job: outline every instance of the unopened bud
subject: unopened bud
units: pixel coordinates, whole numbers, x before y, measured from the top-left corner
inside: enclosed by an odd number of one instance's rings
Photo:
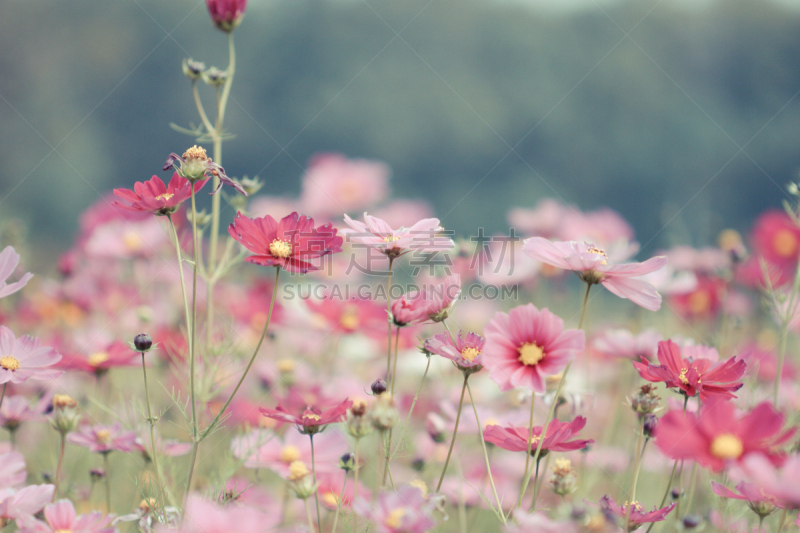
[[[146,333],[141,333],[136,335],[134,339],[134,344],[136,351],[141,352],[146,352],[150,350],[152,346],[152,339],[150,335]]]
[[[96,482],[101,480],[105,478],[106,474],[105,470],[101,468],[95,468],[89,470],[90,478],[92,482]]]
[[[380,431],[392,429],[399,419],[399,414],[393,400],[389,394],[384,393],[379,396],[370,413],[370,418],[374,427]]]
[[[304,500],[314,494],[316,487],[314,484],[313,477],[304,462],[298,460],[292,462],[289,467],[289,475],[288,477],[290,489],[295,493],[297,497]]]
[[[550,489],[556,494],[560,496],[564,496],[575,491],[577,487],[577,475],[571,464],[570,459],[557,459],[553,468],[553,475],[549,481]]]
[[[371,388],[373,395],[378,396],[384,393],[387,389],[386,382],[381,379],[377,379],[372,383]]]
[[[643,432],[644,436],[648,438],[652,438],[655,430],[659,422],[659,418],[652,414],[645,414],[644,417]]]
[[[60,434],[65,435],[75,430],[80,417],[77,408],[77,402],[70,396],[63,394],[54,394],[52,401],[53,411],[51,420],[51,424]]]
[[[216,87],[220,87],[226,83],[227,77],[227,73],[215,67],[210,67],[209,69],[205,70],[202,74],[203,81],[208,85]]]
[[[192,60],[191,58],[187,59],[184,59],[182,63],[182,68],[183,72],[190,80],[195,81],[201,78],[203,73],[206,68],[204,63]]]
[[[355,458],[354,454],[348,452],[348,453],[342,455],[339,461],[339,467],[347,472],[353,470],[355,466]]]
[[[632,398],[629,399],[631,407],[635,412],[643,414],[655,412],[659,408],[660,397],[656,395],[654,387],[648,384],[641,387],[641,389],[634,394]]]
[[[684,529],[689,530],[693,530],[697,528],[701,525],[703,521],[701,516],[696,515],[688,515],[683,518],[682,522]]]

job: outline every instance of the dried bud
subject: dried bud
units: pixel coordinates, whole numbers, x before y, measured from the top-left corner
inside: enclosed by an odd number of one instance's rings
[[[190,80],[195,81],[201,78],[203,73],[206,68],[204,63],[195,61],[190,58],[188,59],[184,59],[182,63],[182,68],[183,72]]]
[[[660,399],[658,395],[656,395],[654,387],[648,384],[641,387],[641,389],[629,399],[631,407],[635,412],[643,414],[652,413],[658,410]]]
[[[357,398],[353,400],[353,404],[347,412],[345,420],[345,426],[349,434],[355,438],[359,439],[370,434],[373,430],[372,420],[366,416],[368,411],[366,402],[362,399]]]
[[[646,438],[652,438],[656,427],[657,427],[659,420],[655,415],[651,414],[644,415],[643,433]]]
[[[379,396],[370,413],[370,418],[374,427],[380,431],[392,429],[399,419],[399,414],[391,395],[384,393]]]
[[[59,409],[72,408],[77,407],[77,402],[71,396],[64,394],[54,394],[52,401],[53,408],[57,410]]]
[[[371,388],[373,395],[378,396],[384,393],[387,389],[386,382],[381,379],[377,379],[372,383]]]
[[[577,487],[577,475],[571,464],[570,459],[557,459],[553,468],[553,475],[549,481],[550,489],[556,494],[560,496],[564,496],[575,491]]]
[[[355,458],[354,454],[348,452],[348,453],[342,455],[339,461],[339,467],[347,472],[353,470],[355,466]]]
[[[228,76],[226,72],[219,69],[215,67],[211,67],[203,72],[202,75],[203,81],[208,85],[216,87],[220,87],[225,84]]]
[[[135,336],[134,340],[134,344],[136,351],[141,352],[146,352],[150,350],[152,346],[152,339],[150,335],[146,333],[142,333]]]

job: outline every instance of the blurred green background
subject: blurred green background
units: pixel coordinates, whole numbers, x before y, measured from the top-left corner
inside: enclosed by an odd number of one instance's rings
[[[257,175],[267,183],[262,194],[296,195],[307,158],[319,151],[341,151],[349,156],[384,160],[393,167],[393,195],[430,200],[446,228],[473,235],[479,225],[496,232],[507,228],[506,213],[513,206],[532,206],[542,197],[559,198],[585,209],[607,206],[617,210],[633,224],[646,253],[676,243],[709,244],[723,227],[747,228],[759,211],[781,202],[800,165],[797,130],[800,124],[800,9],[761,0],[682,1],[668,0],[533,2],[483,0],[250,0],[247,15],[236,33],[238,66],[225,126],[238,137],[224,146],[223,163],[231,176]],[[194,142],[168,126],[199,122],[180,63],[187,56],[224,69],[228,61],[225,35],[212,27],[202,0],[1,0],[0,11],[0,205],[4,219],[18,218],[29,226],[32,240],[55,252],[67,249],[80,212],[114,187],[127,187],[158,173],[168,152],[181,152]],[[201,86],[209,101],[214,93]]]

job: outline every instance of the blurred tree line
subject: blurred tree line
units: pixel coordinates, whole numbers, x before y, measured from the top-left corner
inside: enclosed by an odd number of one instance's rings
[[[567,13],[545,13],[518,5],[478,0],[251,0],[247,15],[236,34],[238,66],[226,123],[237,139],[225,144],[223,162],[231,176],[257,175],[265,181],[264,194],[296,195],[306,160],[315,152],[332,151],[389,162],[394,172],[392,185],[395,196],[429,199],[446,228],[473,235],[479,224],[494,232],[507,228],[505,213],[512,206],[533,206],[541,197],[559,197],[584,209],[610,206],[630,220],[648,251],[677,242],[707,244],[724,226],[745,229],[760,210],[780,204],[787,181],[795,179],[800,162],[796,131],[800,122],[800,13],[760,0],[726,0],[692,10],[665,0],[630,0]],[[224,69],[228,58],[224,34],[212,29],[202,0],[5,0],[0,6],[0,197],[4,218],[16,217],[29,224],[35,240],[65,249],[80,212],[106,191],[157,175],[168,152],[180,152],[194,141],[169,128],[169,124],[199,123],[180,61],[187,56]],[[214,93],[202,86],[209,107]]]

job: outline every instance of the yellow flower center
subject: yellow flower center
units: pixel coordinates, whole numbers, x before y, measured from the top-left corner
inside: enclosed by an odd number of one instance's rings
[[[481,352],[481,351],[475,348],[471,347],[466,347],[461,353],[462,357],[470,362],[474,360]]]
[[[743,453],[743,444],[740,438],[731,434],[720,434],[712,440],[711,449],[711,454],[722,459],[735,459],[740,457]]]
[[[533,343],[525,343],[518,348],[519,354],[518,360],[525,365],[529,366],[533,366],[539,363],[545,356],[544,349]]]
[[[338,507],[338,495],[331,492],[327,492],[322,495],[323,501],[332,507]]]
[[[154,198],[156,199],[154,200],[165,201],[169,201],[175,195],[172,193],[164,193]]]
[[[73,398],[68,395],[62,394],[54,394],[52,401],[53,408],[62,409],[70,407],[77,407],[77,402]]]
[[[638,501],[629,502],[625,501],[623,508],[627,510],[628,507],[631,506],[633,510],[640,512],[644,511],[641,505]]]
[[[394,242],[400,239],[398,237],[394,235],[389,235],[385,237],[384,236],[384,241],[388,243]]]
[[[301,458],[301,454],[300,450],[296,446],[288,445],[283,447],[280,454],[280,460],[284,463],[290,464],[297,461]]]
[[[72,530],[68,529],[58,529],[57,531],[56,529],[54,533],[72,533]]]
[[[289,257],[292,252],[292,247],[291,243],[279,239],[275,239],[270,243],[269,248],[271,254],[275,257],[284,259]]]
[[[701,290],[691,293],[688,299],[688,307],[693,314],[701,314],[709,310],[711,302],[711,299],[708,292]]]
[[[203,148],[196,145],[186,150],[187,151],[182,155],[183,159],[187,161],[191,159],[205,161],[210,160],[207,156],[206,150]]]
[[[310,474],[310,472],[304,462],[298,460],[291,463],[289,469],[289,480],[294,481],[301,479],[306,476]]]
[[[787,258],[796,254],[799,243],[794,233],[787,229],[783,229],[778,231],[773,238],[773,246],[774,250],[779,256]]]
[[[420,490],[425,499],[428,495],[428,487],[426,483],[421,479],[417,478],[408,483],[409,485],[414,487]]]
[[[99,430],[96,434],[96,438],[98,442],[102,444],[106,444],[110,443],[111,439],[111,433],[107,430]]]
[[[143,242],[141,238],[137,233],[132,230],[127,230],[124,234],[122,239],[124,246],[128,249],[132,251],[136,251],[141,249],[143,245]]]
[[[686,375],[688,372],[688,368],[682,368],[680,372],[679,377],[680,381],[684,384],[688,384],[689,382],[688,377],[687,379]]]
[[[303,418],[312,420],[319,421],[321,417],[319,415],[315,414],[311,413],[313,414],[305,414],[304,413]]]
[[[347,330],[353,331],[357,329],[360,323],[357,315],[353,312],[345,312],[340,321],[340,325]]]
[[[294,360],[285,358],[277,361],[277,368],[280,373],[284,374],[289,373],[293,371],[296,365]]]
[[[395,529],[399,528],[402,524],[402,520],[406,513],[406,510],[403,508],[397,508],[390,512],[385,521],[384,524],[390,528]]]
[[[4,369],[13,371],[20,368],[20,363],[18,359],[12,356],[5,356],[0,359],[0,367],[4,368]]]
[[[587,250],[587,252],[603,257],[603,259],[600,263],[604,265],[608,263],[606,260],[607,256],[606,252],[602,249],[598,248],[594,246],[589,246]]]
[[[88,357],[87,361],[90,366],[96,367],[109,360],[109,355],[105,352],[99,352],[92,354]]]

